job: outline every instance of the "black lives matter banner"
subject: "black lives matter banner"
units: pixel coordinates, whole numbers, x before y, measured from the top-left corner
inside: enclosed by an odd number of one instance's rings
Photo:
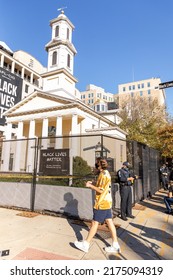
[[[19,77],[12,73],[7,70],[0,67],[0,125],[4,125],[5,123],[5,118],[2,114],[7,110],[13,106],[21,100],[22,92],[22,85],[23,81],[22,78]]]
[[[41,174],[46,175],[54,175],[52,176],[61,175],[69,175],[69,149],[53,149],[49,148],[51,149],[45,149],[40,151],[40,168],[39,170]]]

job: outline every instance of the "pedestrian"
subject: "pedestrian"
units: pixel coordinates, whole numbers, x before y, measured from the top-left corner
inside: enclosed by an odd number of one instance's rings
[[[135,178],[134,176],[131,176],[131,174],[129,170],[129,162],[125,161],[127,162],[124,162],[121,169],[117,172],[120,189],[120,195],[121,199],[120,206],[120,211],[121,219],[124,219],[122,220],[126,221],[128,220],[127,217],[131,218],[135,218],[134,217],[132,214],[132,192],[131,187]]]
[[[109,253],[110,252],[120,253],[120,247],[118,242],[117,237],[115,226],[112,219],[112,210],[111,183],[111,177],[109,171],[107,170],[108,164],[106,160],[104,159],[100,159],[97,163],[97,167],[100,173],[99,173],[96,184],[95,186],[91,181],[86,182],[86,187],[87,187],[95,191],[95,202],[93,212],[93,217],[92,224],[86,239],[83,241],[75,241],[75,246],[79,249],[85,252],[88,252],[92,238],[94,237],[97,231],[99,224],[106,222],[110,231],[112,238],[112,245],[105,248],[105,251]]]
[[[168,167],[164,162],[163,164],[160,168],[160,173],[161,177],[162,187],[165,189],[163,190],[168,190],[169,175],[169,171]]]
[[[97,159],[96,157],[95,166],[94,174],[97,176],[99,175],[100,171],[98,167],[99,167],[99,164],[100,160],[104,159],[102,157],[98,157]],[[95,184],[94,183],[94,185],[95,185]]]
[[[171,183],[172,180],[173,182],[173,168],[171,168],[169,176],[169,182]]]
[[[164,202],[167,210],[166,211],[167,214],[173,214],[173,208],[172,210],[171,206],[173,203],[173,181],[170,181],[170,184],[168,190],[168,196],[165,196],[164,198]]]

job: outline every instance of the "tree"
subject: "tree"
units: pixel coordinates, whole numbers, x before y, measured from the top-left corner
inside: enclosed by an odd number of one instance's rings
[[[159,147],[159,148],[162,154],[162,156],[169,158],[173,158],[173,123],[169,123],[162,128],[158,130],[159,140],[160,138]]]
[[[92,173],[92,169],[91,168],[84,159],[78,156],[77,156],[73,158],[73,174],[79,176],[85,176]]]
[[[82,157],[77,156],[73,158],[73,175],[78,177],[78,176],[82,178],[73,179],[73,182],[72,186],[75,187],[83,187],[85,186],[85,182],[83,177],[86,176],[87,178],[87,176],[92,174],[92,170],[90,166],[87,163]]]
[[[119,115],[122,120],[119,127],[126,131],[128,134],[127,138],[130,140],[134,140],[145,144],[153,148],[159,149],[159,139],[158,130],[160,127],[164,127],[167,122],[167,115],[165,110],[165,106],[161,106],[156,99],[149,99],[145,97],[141,98],[142,97],[135,97],[131,98],[129,95],[129,99],[125,101],[121,104],[121,109]]]

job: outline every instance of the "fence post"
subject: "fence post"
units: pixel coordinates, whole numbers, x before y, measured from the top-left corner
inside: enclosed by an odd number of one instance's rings
[[[36,138],[35,140],[35,144],[32,148],[36,149],[34,151],[34,162],[33,177],[31,188],[31,209],[32,213],[34,211],[35,197],[36,184],[37,170],[38,155],[38,151],[39,139]]]

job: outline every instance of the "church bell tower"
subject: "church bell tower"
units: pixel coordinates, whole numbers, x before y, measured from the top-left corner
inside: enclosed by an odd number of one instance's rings
[[[58,94],[62,96],[71,98],[75,96],[75,85],[77,81],[73,75],[74,65],[74,57],[77,52],[72,42],[72,35],[74,28],[74,26],[64,13],[62,8],[60,15],[56,18],[50,21],[50,25],[52,30],[51,41],[44,47],[48,53],[48,59],[47,72],[42,75],[43,79],[43,90],[54,94]]]

